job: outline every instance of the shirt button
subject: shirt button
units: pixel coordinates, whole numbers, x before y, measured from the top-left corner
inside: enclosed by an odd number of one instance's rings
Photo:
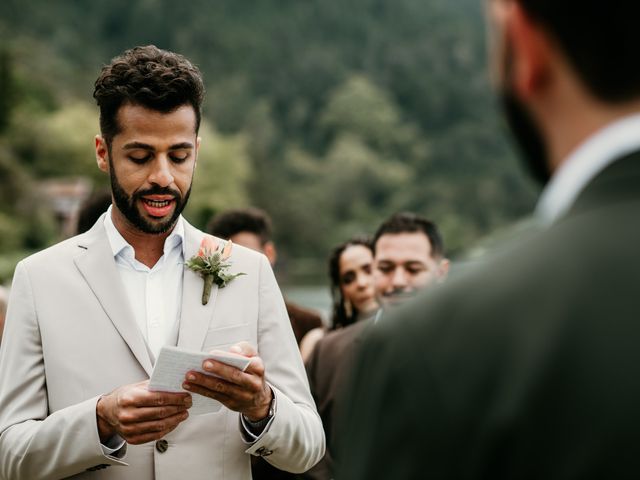
[[[155,446],[156,450],[160,453],[163,453],[167,451],[169,444],[168,446],[168,441],[164,439],[163,439],[156,441]]]

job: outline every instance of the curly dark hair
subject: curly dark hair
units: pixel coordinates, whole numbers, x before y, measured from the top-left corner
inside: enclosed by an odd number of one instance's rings
[[[335,247],[331,252],[328,261],[329,271],[329,275],[331,283],[331,293],[333,305],[332,330],[348,326],[356,322],[358,313],[354,307],[349,314],[345,307],[345,300],[343,296],[341,286],[340,263],[341,256],[348,247],[358,245],[364,246],[373,252],[373,246],[370,237],[362,235],[358,235],[353,237],[349,240]]]
[[[201,108],[205,91],[201,73],[198,68],[182,55],[160,49],[152,45],[132,48],[112,59],[110,63],[102,68],[101,74],[96,81],[93,95],[100,110],[100,129],[105,140],[109,146],[120,130],[117,120],[117,113],[121,106],[128,103],[143,106],[147,108],[165,113],[171,112],[184,105],[192,105],[196,115],[196,134],[199,129],[201,118]]]

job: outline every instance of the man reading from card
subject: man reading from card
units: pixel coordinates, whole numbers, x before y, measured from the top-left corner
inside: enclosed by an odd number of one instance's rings
[[[128,50],[105,66],[95,84],[94,96],[100,109],[101,134],[94,139],[97,164],[110,178],[113,204],[89,231],[21,261],[16,269],[0,356],[0,478],[20,479],[59,478],[109,478],[140,480],[159,478],[212,479],[250,479],[250,455],[262,456],[282,470],[301,472],[313,466],[324,454],[324,437],[280,291],[265,256],[206,235],[189,224],[181,215],[189,197],[200,143],[198,135],[204,89],[200,71],[181,55],[148,46]],[[246,372],[212,361],[202,365],[207,374],[189,372],[183,382],[188,391],[216,399],[226,407],[207,415],[189,415],[192,394],[150,391],[147,386],[158,353],[165,344],[193,351],[227,350],[252,358]],[[187,266],[206,255],[218,258],[215,269],[199,271]]]

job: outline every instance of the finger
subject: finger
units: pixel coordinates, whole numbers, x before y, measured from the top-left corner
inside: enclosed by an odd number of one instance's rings
[[[252,376],[235,367],[210,359],[203,362],[203,368],[208,375],[211,376],[218,377],[229,382],[242,387],[251,388],[253,384]],[[189,380],[189,376],[199,372],[187,372],[187,380]]]
[[[188,406],[183,405],[181,406],[147,407],[143,407],[131,409],[124,409],[119,412],[117,417],[120,424],[131,424],[146,421],[161,420],[186,411]]]
[[[148,391],[148,390],[138,398],[134,405],[137,407],[151,407],[174,406],[185,406],[189,409],[192,404],[192,400],[189,394],[184,392],[168,392]]]
[[[253,357],[258,354],[257,350],[249,343],[245,341],[242,341],[235,344],[229,348],[229,352],[237,353],[243,355],[247,357]]]
[[[221,401],[222,403],[231,402],[243,404],[250,404],[256,392],[248,390],[220,379],[206,375],[197,374],[194,381],[184,382],[183,387],[191,392],[196,393]]]
[[[222,403],[229,408],[233,409],[230,405],[236,402],[232,398],[215,389],[209,388],[201,384],[188,382],[184,382],[182,387],[193,393],[201,395],[218,401]]]
[[[263,360],[258,356],[256,356],[251,359],[251,361],[243,373],[253,376],[257,376],[261,382],[265,374],[265,368]]]
[[[131,438],[147,435],[162,437],[177,427],[180,423],[188,418],[188,412],[185,411],[161,420],[157,420],[137,423],[133,424],[120,426],[119,431],[120,435],[127,441]]]

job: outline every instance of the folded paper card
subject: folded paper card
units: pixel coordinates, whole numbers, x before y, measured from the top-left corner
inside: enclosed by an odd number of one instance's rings
[[[213,359],[244,371],[251,362],[250,358],[229,352],[217,351],[210,353],[192,351],[170,346],[164,346],[160,350],[148,387],[152,391],[179,392],[186,392],[182,387],[187,372],[192,370],[207,374],[201,366],[206,359]],[[192,393],[193,404],[189,411],[190,415],[196,415],[217,412],[223,405],[218,401],[201,395]]]

